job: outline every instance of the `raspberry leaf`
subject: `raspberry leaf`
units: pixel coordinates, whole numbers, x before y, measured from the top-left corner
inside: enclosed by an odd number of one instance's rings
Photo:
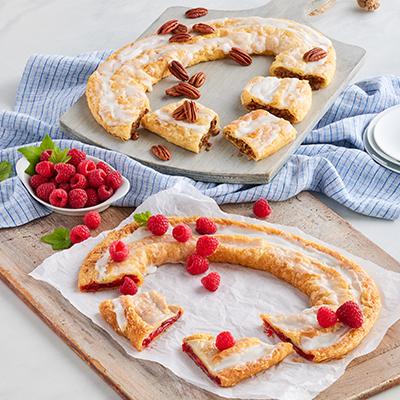
[[[7,161],[4,161],[0,162],[0,182],[5,180],[10,177],[12,170],[12,164]]]
[[[41,152],[47,150],[53,150],[57,148],[58,148],[55,144],[51,138],[48,134],[46,134],[41,143],[39,147],[41,151]]]
[[[62,150],[57,147],[52,150],[52,153],[49,159],[49,161],[53,163],[54,164],[64,163],[68,162],[71,158],[68,154],[69,149],[66,149]]]
[[[49,234],[45,235],[41,237],[41,241],[47,244],[51,245],[53,250],[59,250],[66,249],[70,247],[71,247],[72,243],[70,239],[70,231],[68,228],[62,227],[58,227],[60,228],[56,228]]]
[[[135,213],[133,217],[135,221],[136,222],[141,226],[142,226],[146,225],[148,220],[151,216],[152,215],[150,211],[144,211],[146,212],[136,214]]]

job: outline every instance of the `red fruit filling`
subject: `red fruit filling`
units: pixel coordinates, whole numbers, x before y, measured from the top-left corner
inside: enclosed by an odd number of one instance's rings
[[[149,346],[149,345],[152,341],[166,330],[178,320],[182,314],[180,310],[175,316],[170,318],[166,320],[155,330],[145,339],[143,340],[142,345],[145,348]]]
[[[88,284],[81,287],[80,286],[81,291],[90,292],[95,292],[103,289],[110,288],[118,287],[122,284],[125,277],[124,275],[123,277],[113,281],[114,282],[102,283],[92,282]],[[136,275],[125,275],[130,278],[137,284],[141,281],[140,280]]]
[[[285,342],[288,342],[292,344],[294,349],[299,355],[308,360],[311,361],[314,359],[314,355],[304,353],[301,349],[294,345],[292,341],[281,332],[275,329],[265,321],[264,322],[264,330],[268,336],[272,336],[270,334],[271,330],[274,334],[276,334],[278,338]]]
[[[203,371],[209,378],[217,384],[221,386],[221,382],[219,377],[212,375],[204,364],[200,359],[193,351],[191,347],[186,343],[182,343],[182,351],[186,353]]]

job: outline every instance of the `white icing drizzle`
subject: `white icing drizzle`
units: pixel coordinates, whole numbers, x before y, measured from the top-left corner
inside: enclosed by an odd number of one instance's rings
[[[255,79],[248,85],[247,89],[251,95],[261,100],[265,103],[270,103],[273,101],[273,97],[277,89],[280,87],[281,81],[278,77],[258,77]]]
[[[237,130],[232,135],[237,138],[242,138],[257,131],[261,132],[263,130],[263,126],[269,126],[271,129],[268,139],[264,144],[267,145],[271,144],[276,138],[281,128],[277,123],[280,119],[273,115],[269,113],[265,113],[260,117],[255,119],[251,119],[241,120],[237,127]]]
[[[125,311],[121,301],[120,297],[117,298],[112,300],[113,306],[113,310],[115,314],[117,323],[120,330],[123,332],[125,331],[127,324],[127,320],[125,315]]]

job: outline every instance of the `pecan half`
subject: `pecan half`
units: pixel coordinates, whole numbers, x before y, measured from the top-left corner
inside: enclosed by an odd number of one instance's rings
[[[201,87],[201,86],[205,83],[206,77],[205,73],[201,72],[199,72],[195,74],[188,80],[188,83],[197,88]]]
[[[173,60],[168,66],[170,73],[178,79],[184,81],[188,81],[189,77],[188,73],[185,68],[179,61]]]
[[[158,29],[157,34],[167,34],[172,32],[179,24],[178,20],[174,19],[166,22]]]
[[[176,86],[176,91],[182,95],[191,99],[196,99],[200,98],[200,91],[196,88],[190,84],[186,82],[182,82],[177,85]]]
[[[155,145],[151,147],[151,151],[154,156],[163,161],[167,161],[171,159],[171,154],[169,150],[163,145],[159,144],[160,145]]]
[[[198,107],[196,103],[196,102],[189,100],[185,100],[183,104],[186,116],[186,120],[191,123],[193,123],[197,121],[198,117]]]
[[[236,47],[232,47],[228,55],[232,59],[239,64],[243,66],[248,66],[252,63],[252,59],[250,55],[248,53],[241,49]]]
[[[182,24],[178,24],[176,28],[171,32],[174,34],[182,33],[186,33],[190,30],[189,29],[186,25]]]
[[[186,118],[186,112],[183,104],[182,104],[173,111],[172,116],[175,120],[185,120]]]
[[[179,43],[186,42],[192,39],[192,37],[190,34],[186,33],[177,33],[179,34],[175,34],[169,38],[169,42],[172,43],[174,42]]]
[[[177,86],[179,85],[175,85],[165,90],[165,94],[172,97],[177,97],[181,96],[181,93],[177,91]]]
[[[185,12],[185,16],[188,18],[192,19],[197,18],[204,16],[208,14],[208,9],[200,7],[198,7],[196,8],[190,9]]]
[[[204,23],[198,23],[192,26],[192,31],[193,31],[200,34],[210,34],[216,31],[215,30],[212,26]]]
[[[324,49],[316,47],[306,52],[303,56],[303,60],[306,62],[315,62],[320,60],[326,57],[327,56],[327,52]]]

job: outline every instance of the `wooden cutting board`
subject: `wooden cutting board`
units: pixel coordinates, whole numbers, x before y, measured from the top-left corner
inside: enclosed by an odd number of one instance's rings
[[[305,137],[321,118],[329,106],[357,71],[365,54],[364,49],[333,40],[337,55],[337,70],[333,81],[328,87],[313,93],[313,105],[305,120],[295,126],[298,132],[296,140],[265,160],[255,162],[239,155],[238,150],[220,135],[215,138],[211,151],[195,154],[167,142],[158,136],[142,129],[139,140],[123,142],[107,133],[93,118],[87,106],[85,95],[81,97],[76,104],[61,117],[60,125],[63,130],[82,141],[121,152],[141,162],[167,174],[187,176],[202,181],[253,184],[267,182],[276,174],[290,156],[303,141]],[[247,112],[240,104],[240,93],[249,79],[258,75],[267,75],[273,57],[256,56],[249,67],[244,68],[227,59],[199,64],[189,68],[190,73],[204,71],[207,76],[207,82],[201,89],[202,96],[199,101],[217,112],[220,116],[222,127]],[[312,24],[313,19],[305,14],[307,0],[272,0],[266,5],[256,9],[235,11],[222,11],[210,10],[208,15],[194,21],[183,18],[186,8],[180,7],[168,8],[146,31],[143,35],[154,33],[160,25],[167,20],[178,18],[184,23],[191,24],[204,20],[210,20],[215,18],[256,16],[292,19],[307,24]],[[176,83],[176,78],[167,78],[156,84],[149,97],[153,110],[177,100],[164,96],[165,89]],[[153,144],[164,144],[172,151],[172,159],[167,162],[156,159],[149,151]],[[126,31],[133,22],[128,18]]]
[[[122,398],[130,400],[188,400],[220,399],[185,382],[160,365],[147,361],[130,358],[109,335],[76,310],[57,290],[47,284],[35,280],[27,275],[48,256],[53,253],[50,247],[42,243],[37,239],[57,226],[64,225],[71,227],[80,222],[80,217],[67,219],[60,215],[54,214],[18,228],[2,230],[2,245],[0,249],[0,277],[42,320],[107,382]],[[339,246],[356,255],[371,260],[390,270],[400,271],[400,264],[309,193],[303,193],[289,201],[273,204],[272,222],[298,227],[307,233],[334,245]],[[396,323],[388,332],[379,347],[373,352],[355,360],[348,367],[345,374],[333,385],[317,397],[321,400],[347,400],[362,399],[400,383],[400,323]],[[120,221],[133,211],[132,209],[111,208],[102,214],[103,220],[102,229],[106,230],[116,226]],[[225,211],[250,216],[249,204],[222,206]]]

